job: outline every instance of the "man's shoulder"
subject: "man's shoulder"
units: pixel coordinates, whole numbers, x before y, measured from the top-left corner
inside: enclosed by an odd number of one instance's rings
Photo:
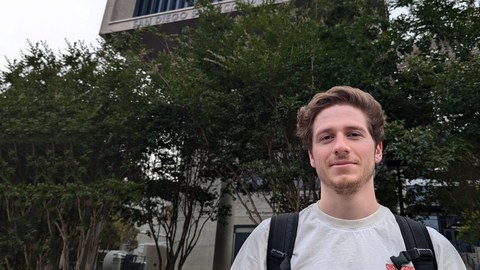
[[[300,211],[299,212],[299,217],[300,219],[308,217],[314,214],[315,210],[317,210],[317,204],[315,203],[313,203],[304,208]]]
[[[452,243],[443,235],[435,229],[431,227],[427,226],[426,226],[431,239],[435,250],[440,250],[446,248],[456,250]]]
[[[465,265],[459,253],[452,243],[443,235],[439,232],[433,228],[427,226],[427,229],[431,238],[437,261],[438,269],[466,269]]]

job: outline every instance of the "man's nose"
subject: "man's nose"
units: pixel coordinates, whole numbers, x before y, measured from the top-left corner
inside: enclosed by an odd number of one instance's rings
[[[350,149],[350,147],[348,143],[348,139],[343,135],[337,135],[335,139],[334,150],[336,154],[345,154],[349,153]]]

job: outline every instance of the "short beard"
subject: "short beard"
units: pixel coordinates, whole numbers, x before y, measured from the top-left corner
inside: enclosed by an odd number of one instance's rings
[[[362,181],[353,181],[355,182],[345,183],[344,183],[340,185],[332,185],[332,187],[336,193],[337,195],[346,196],[350,196],[358,192],[363,183]]]
[[[375,173],[375,168],[374,168],[371,174],[363,179],[358,179],[355,181],[337,184],[333,184],[329,183],[326,185],[329,185],[335,191],[337,195],[344,196],[349,196],[353,195],[359,191],[361,187],[371,179],[374,177]]]

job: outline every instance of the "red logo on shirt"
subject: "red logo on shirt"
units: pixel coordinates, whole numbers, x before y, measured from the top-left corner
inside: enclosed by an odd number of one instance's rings
[[[386,266],[386,270],[398,270],[394,264],[388,264],[387,262]],[[399,270],[414,270],[416,269],[412,266],[401,266],[403,267]]]

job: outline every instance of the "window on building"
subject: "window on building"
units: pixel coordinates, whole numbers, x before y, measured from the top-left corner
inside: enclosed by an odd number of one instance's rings
[[[241,247],[251,233],[255,228],[257,226],[253,225],[235,225],[234,228],[233,250],[232,262],[233,262]]]
[[[137,0],[136,3],[133,17],[148,15],[151,14],[164,12],[194,6],[195,0]],[[212,2],[219,2],[223,0],[212,0]]]

